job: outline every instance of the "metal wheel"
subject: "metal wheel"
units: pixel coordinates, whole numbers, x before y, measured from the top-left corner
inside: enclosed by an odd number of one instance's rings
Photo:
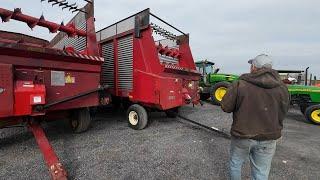
[[[146,110],[143,106],[136,104],[132,104],[128,109],[127,113],[128,123],[129,127],[134,128],[132,129],[139,130],[143,129],[147,126],[148,120],[148,115]]]
[[[70,125],[72,130],[76,133],[80,133],[85,131],[90,127],[91,123],[91,118],[89,108],[84,108],[74,111],[74,112],[70,120]]]
[[[137,112],[133,111],[130,111],[128,116],[129,120],[129,122],[130,124],[135,126],[136,125],[138,124],[138,117],[139,119]]]
[[[312,110],[311,116],[313,120],[314,121],[318,123],[320,123],[320,110],[314,110],[313,112]]]
[[[320,125],[320,105],[313,105],[311,107],[310,105],[307,109],[306,108],[305,115],[307,119],[308,120],[313,123],[319,125]]]
[[[214,104],[219,105],[227,91],[227,90],[230,85],[230,83],[228,82],[219,82],[215,84],[211,87],[211,99]]]
[[[214,93],[215,98],[220,102],[222,101],[222,99],[226,93],[227,92],[227,88],[225,87],[219,87]]]

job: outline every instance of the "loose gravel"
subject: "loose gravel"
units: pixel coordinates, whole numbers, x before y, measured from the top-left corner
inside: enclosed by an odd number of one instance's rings
[[[109,108],[99,112],[89,131],[79,134],[72,134],[65,121],[59,121],[43,124],[47,136],[68,173],[70,179],[169,179],[228,179],[229,140],[215,133],[193,125],[178,118],[174,119],[166,118],[165,113],[151,113],[150,119],[151,121],[146,129],[139,131],[133,130],[127,127],[126,118],[123,111],[113,112]],[[320,131],[319,127],[306,122],[298,110],[292,109],[285,121],[285,127],[283,133],[283,137],[279,142],[270,175],[270,179],[320,179],[319,163],[320,159]],[[49,179],[49,175],[41,154],[31,133],[26,128],[0,129],[0,179]],[[232,122],[232,116],[221,111],[219,107],[207,103],[200,107],[185,106],[181,110],[182,115],[201,123],[221,129],[228,133]],[[243,169],[243,178],[248,179],[250,174],[248,162]]]

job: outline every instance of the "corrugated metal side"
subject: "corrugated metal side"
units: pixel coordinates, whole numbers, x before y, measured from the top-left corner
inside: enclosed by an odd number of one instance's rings
[[[101,80],[103,85],[109,85],[112,89],[114,86],[114,49],[113,42],[107,42],[109,43],[102,44],[101,49],[102,47],[102,55],[105,60],[102,66],[102,75]]]
[[[118,42],[117,49],[118,47],[118,78],[119,86],[118,84],[119,89],[121,89],[132,90],[133,78],[133,37],[134,36],[130,35],[119,39]]]
[[[72,46],[77,51],[83,51],[86,47],[86,37],[76,37],[72,38],[68,37],[66,33],[62,33],[64,34],[63,38],[61,38],[61,40],[53,46],[55,48],[62,49],[67,46]],[[72,21],[75,25],[76,28],[79,29],[86,31],[86,23],[85,14],[83,13],[79,13]]]

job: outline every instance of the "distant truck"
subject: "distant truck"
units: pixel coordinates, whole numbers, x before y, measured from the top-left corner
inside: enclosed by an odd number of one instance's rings
[[[222,74],[218,73],[220,69],[218,68],[214,68],[214,63],[207,60],[202,60],[204,61],[199,61],[195,63],[198,71],[201,73],[201,77],[199,85],[200,87],[200,99],[203,100],[207,100],[209,97],[213,103],[217,105],[220,105],[220,103],[227,90],[231,83],[239,78],[239,76],[230,74]]]

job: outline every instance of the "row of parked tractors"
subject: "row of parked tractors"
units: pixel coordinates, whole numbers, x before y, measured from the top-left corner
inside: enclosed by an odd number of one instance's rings
[[[214,63],[206,60],[202,61],[196,62],[197,70],[201,73],[200,88],[200,100],[207,100],[210,98],[211,102],[216,105],[220,105],[220,101],[221,101],[231,83],[235,81],[239,80],[239,76],[232,74],[224,74],[218,73],[219,68],[214,69]],[[312,86],[311,85],[307,86],[306,83],[303,86],[293,79],[290,82],[287,77],[282,80],[287,84],[288,90],[290,94],[291,100],[291,105],[296,105],[300,108],[301,112],[309,122],[314,123],[312,124],[320,125],[320,87]],[[293,73],[297,72],[300,73],[304,71],[289,71],[279,70],[279,73]],[[307,70],[305,76],[308,77]],[[307,82],[307,79],[304,81]]]

